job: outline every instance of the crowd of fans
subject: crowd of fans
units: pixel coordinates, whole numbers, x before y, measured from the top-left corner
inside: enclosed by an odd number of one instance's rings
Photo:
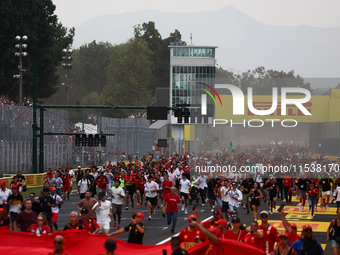
[[[58,230],[58,214],[61,207],[69,197],[73,182],[77,183],[77,190],[80,200],[75,211],[70,214],[70,223],[64,226],[64,230],[86,230],[90,234],[118,235],[125,232],[129,233],[128,243],[143,244],[143,237],[147,230],[146,226],[143,222],[145,215],[141,212],[133,214],[130,225],[121,227],[122,210],[147,207],[148,211],[146,218],[151,221],[155,210],[162,207],[162,214],[167,220],[168,225],[172,224],[171,233],[175,233],[178,209],[188,215],[188,208],[191,204],[193,213],[188,216],[188,226],[180,231],[178,238],[173,238],[171,242],[174,252],[185,252],[178,245],[183,242],[185,251],[200,242],[211,242],[211,248],[207,254],[222,254],[225,239],[243,242],[260,249],[269,254],[307,254],[307,247],[314,250],[314,254],[323,254],[323,250],[319,242],[313,240],[313,230],[310,224],[298,230],[295,225],[287,222],[280,206],[279,213],[286,231],[282,233],[268,223],[270,215],[277,210],[276,206],[277,200],[286,200],[286,204],[291,204],[293,192],[300,200],[299,210],[313,217],[316,210],[329,210],[328,205],[336,200],[338,209],[340,205],[340,181],[336,171],[332,171],[332,165],[339,164],[338,160],[330,161],[326,156],[316,157],[312,154],[308,154],[308,146],[301,145],[285,144],[283,150],[275,144],[258,146],[240,146],[235,148],[234,153],[225,152],[213,155],[207,153],[176,155],[165,155],[157,161],[150,155],[139,160],[104,164],[99,168],[93,163],[83,172],[80,165],[75,172],[69,166],[64,170],[62,166],[57,170],[48,169],[41,194],[30,194],[30,199],[23,200],[20,191],[25,185],[25,179],[20,172],[14,178],[9,189],[1,182],[0,199],[0,228],[9,229],[12,222],[12,229],[39,235],[49,233],[54,229]],[[340,232],[331,230],[340,228],[335,221],[331,223],[327,237],[332,240],[332,248],[339,253],[340,239]],[[201,223],[197,206],[204,206],[207,202],[213,215],[213,220]],[[253,220],[249,227],[245,226],[239,216],[239,210],[242,206]],[[216,170],[218,165],[234,167],[238,171],[220,172],[202,170],[214,166]],[[255,167],[262,166],[287,166],[290,171],[265,171]],[[260,203],[267,204],[271,210],[258,212]],[[255,171],[241,172],[242,167],[247,167]],[[112,218],[115,231],[109,234]],[[308,196],[309,208],[304,208]],[[340,223],[340,208],[337,213]],[[38,202],[34,198],[39,195]],[[297,231],[302,231],[300,236]]]
[[[18,103],[17,102],[12,100],[8,97],[3,94],[0,97],[0,104],[3,105],[18,105]],[[24,97],[22,101],[23,105],[23,106],[27,106],[31,107],[33,105],[33,101],[31,99]]]

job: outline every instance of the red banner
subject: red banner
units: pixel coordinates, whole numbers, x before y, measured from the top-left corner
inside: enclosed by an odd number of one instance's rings
[[[107,238],[105,235],[95,235],[89,236],[86,231],[70,230],[72,231],[67,231],[53,232],[53,235],[46,235],[38,236],[28,233],[9,231],[0,231],[0,246],[1,254],[12,255],[16,254],[35,255],[45,255],[54,249],[54,237],[61,234],[64,238],[64,250],[66,253],[71,255],[75,254],[101,254],[105,252],[103,245]],[[170,243],[166,243],[161,245],[140,245],[127,243],[115,238],[117,242],[117,248],[116,253],[119,255],[127,254],[144,255],[161,255],[163,249],[167,250],[167,255],[172,253]],[[264,252],[249,245],[231,240],[223,240],[224,244],[222,249],[224,254],[241,254],[264,255]],[[206,243],[198,244],[188,250],[190,255],[197,255],[206,254],[207,248],[208,250],[210,245],[207,241]]]

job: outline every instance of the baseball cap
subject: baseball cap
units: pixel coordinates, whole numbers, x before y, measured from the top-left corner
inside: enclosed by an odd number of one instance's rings
[[[106,167],[105,163],[104,165],[103,163],[103,167]]]
[[[18,188],[17,185],[12,185],[12,189],[17,189]]]
[[[81,214],[87,214],[88,212],[89,211],[85,208],[82,208],[81,210]]]
[[[297,228],[297,225],[294,223],[289,223],[289,225],[292,229],[293,227]]]
[[[211,232],[216,234],[218,236],[216,237],[221,237],[222,235],[222,233],[219,228],[215,227],[207,229]]]
[[[269,215],[268,211],[266,211],[264,210],[260,212],[260,215],[265,214],[268,216],[269,216]]]
[[[136,217],[138,217],[142,219],[143,221],[144,219],[144,214],[140,212],[139,211],[136,215]]]
[[[213,216],[221,216],[222,214],[220,210],[216,209],[213,211]]]
[[[191,215],[189,215],[188,220],[189,221],[193,219],[196,219],[197,221],[197,217],[193,214]]]
[[[308,224],[307,224],[302,227],[303,231],[306,229],[311,229],[312,231],[312,226]]]
[[[279,235],[279,237],[284,237],[289,238],[289,236],[287,232],[281,232]]]
[[[71,166],[68,166],[68,169],[71,169]]]
[[[78,166],[78,168],[81,168],[81,166]]]
[[[54,187],[50,187],[50,191],[55,190],[57,189]]]
[[[105,192],[101,192],[99,195],[99,197],[103,197],[107,195],[106,194]]]
[[[220,224],[224,226],[225,228],[228,224],[227,221],[223,219],[221,219],[217,221],[216,224]]]
[[[236,217],[232,219],[232,222],[240,223],[241,222],[239,218]]]
[[[1,185],[6,185],[5,181],[1,181],[0,184]]]
[[[48,169],[51,169],[53,167],[49,166]]]

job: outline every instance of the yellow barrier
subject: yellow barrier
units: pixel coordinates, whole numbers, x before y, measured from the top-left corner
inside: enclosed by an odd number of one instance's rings
[[[340,157],[338,156],[328,156],[326,155],[327,158],[331,161],[339,161],[340,159]],[[316,153],[313,153],[313,154],[315,158],[315,159],[319,159],[320,157],[320,155]],[[308,153],[308,157],[310,157],[312,153]]]
[[[44,177],[46,176],[47,172],[43,173],[37,174],[23,174],[23,175],[26,179],[26,186],[29,187],[39,186],[43,186],[44,182]],[[0,181],[5,181],[6,184],[5,184],[8,189],[10,186],[10,184],[13,178],[16,174],[11,174],[10,177],[0,178]],[[81,171],[84,173],[87,168],[81,168]],[[129,161],[124,161],[125,165],[129,165]],[[72,169],[75,173],[79,169]],[[135,165],[140,165],[140,162],[137,162],[139,163]],[[134,162],[133,160],[132,162]]]

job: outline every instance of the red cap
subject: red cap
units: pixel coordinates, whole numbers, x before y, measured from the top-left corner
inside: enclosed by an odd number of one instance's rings
[[[50,191],[55,190],[57,189],[54,187],[50,187]]]
[[[297,228],[297,225],[294,223],[289,223],[289,225],[292,229],[293,227]]]
[[[308,224],[304,225],[302,228],[303,230],[307,229],[311,229],[312,231],[312,226]]]
[[[49,166],[48,169],[51,169],[53,167]]]
[[[227,227],[228,224],[226,220],[222,219],[221,219],[217,221],[216,224],[220,224],[224,226],[225,227]]]
[[[136,214],[136,217],[138,217],[142,219],[143,221],[144,219],[144,214],[140,212]]]
[[[188,220],[189,221],[193,219],[196,219],[197,221],[197,217],[193,214],[191,215],[189,215]]]
[[[279,237],[283,237],[282,236],[289,238],[289,236],[287,232],[281,232],[279,235]]]
[[[222,216],[222,212],[220,210],[216,209],[213,211],[213,216]]]
[[[135,162],[138,162],[138,160],[135,160]]]
[[[71,166],[68,166],[68,169],[71,169]]]
[[[216,234],[218,236],[216,237],[221,237],[222,235],[222,234],[219,228],[215,227],[207,229],[211,232]]]
[[[0,184],[1,185],[6,185],[5,181],[1,181]]]
[[[12,185],[12,189],[17,189],[18,188],[17,185]]]

